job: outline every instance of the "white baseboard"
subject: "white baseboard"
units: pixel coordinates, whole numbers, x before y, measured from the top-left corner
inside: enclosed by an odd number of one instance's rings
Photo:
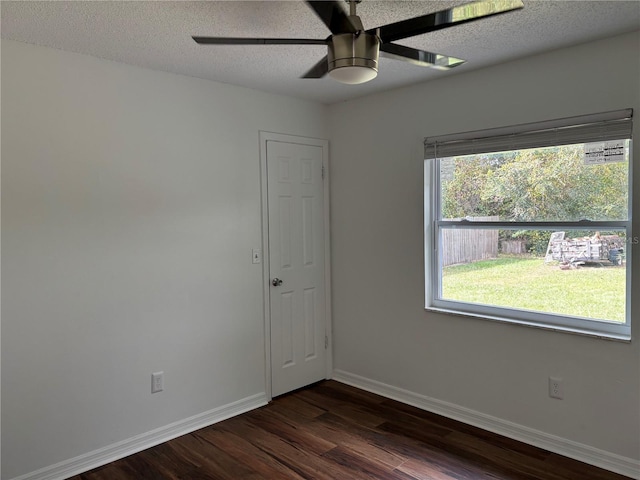
[[[343,383],[437,414],[505,436],[549,451],[635,479],[640,479],[640,461],[618,455],[507,421],[450,403],[428,397],[344,371],[334,370],[333,380]]]
[[[268,404],[266,393],[260,393],[185,419],[87,453],[12,479],[15,480],[62,480],[125,457],[210,425]]]

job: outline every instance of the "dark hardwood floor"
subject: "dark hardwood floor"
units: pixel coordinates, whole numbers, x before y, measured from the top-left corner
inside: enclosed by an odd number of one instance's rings
[[[70,480],[125,480],[302,479],[332,480],[337,479],[468,480],[492,479],[509,480],[622,480],[627,478],[524,444],[333,381],[327,381],[277,398],[267,406],[216,424],[83,474],[75,476]]]

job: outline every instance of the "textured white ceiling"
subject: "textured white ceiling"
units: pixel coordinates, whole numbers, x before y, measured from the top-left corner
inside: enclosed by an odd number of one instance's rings
[[[52,47],[154,69],[239,85],[326,103],[332,103],[380,91],[467,71],[520,57],[640,29],[640,1],[589,1],[575,0],[553,1],[526,0],[523,10],[454,27],[396,42],[417,48],[465,59],[467,63],[449,72],[442,72],[381,57],[378,78],[366,84],[350,86],[340,84],[327,77],[320,79],[304,79],[298,78],[326,54],[326,47],[313,45],[206,46],[196,45],[191,35],[311,38],[325,39],[330,32],[302,0],[278,1],[23,1],[1,2],[1,34],[3,38]],[[390,1],[364,0],[357,7],[365,29],[467,3],[458,1]]]

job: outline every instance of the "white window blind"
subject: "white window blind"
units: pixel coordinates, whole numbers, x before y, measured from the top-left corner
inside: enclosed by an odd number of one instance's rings
[[[425,138],[425,159],[444,158],[473,154],[505,151],[561,145],[575,144],[588,142],[627,139],[631,138],[632,130],[632,108],[605,113],[573,117],[545,122],[541,122],[448,135]]]

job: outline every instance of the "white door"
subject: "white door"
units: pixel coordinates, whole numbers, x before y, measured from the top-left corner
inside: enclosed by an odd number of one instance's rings
[[[326,378],[327,316],[326,312],[323,159],[323,146],[267,140],[266,145],[267,193],[268,200],[269,298],[272,396],[276,396]]]

